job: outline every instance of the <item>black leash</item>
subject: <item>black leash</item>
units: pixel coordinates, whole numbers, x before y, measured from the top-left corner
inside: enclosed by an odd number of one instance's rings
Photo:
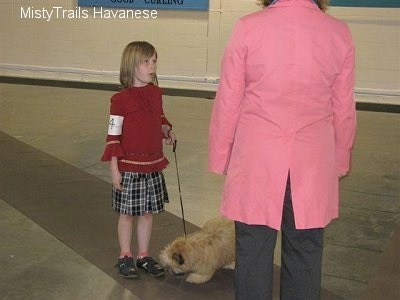
[[[177,177],[178,186],[180,201],[182,217],[184,234],[185,238],[186,238],[186,224],[184,215],[184,211],[182,197],[181,190],[179,173],[178,168],[176,151],[177,143],[177,141],[176,140],[173,144],[173,149],[175,160],[176,171]]]

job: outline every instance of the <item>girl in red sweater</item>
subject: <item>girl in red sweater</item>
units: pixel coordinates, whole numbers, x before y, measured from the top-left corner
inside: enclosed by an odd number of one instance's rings
[[[157,53],[153,45],[143,41],[132,42],[126,46],[122,55],[120,71],[120,79],[123,89],[111,97],[110,117],[106,147],[101,161],[110,161],[112,184],[112,207],[119,214],[118,229],[118,237],[120,248],[120,255],[116,266],[121,276],[125,278],[140,278],[137,268],[147,271],[149,275],[156,277],[164,276],[164,270],[149,254],[149,245],[151,236],[153,220],[153,214],[163,212],[164,204],[168,202],[168,195],[162,170],[168,165],[168,160],[164,157],[162,141],[166,139],[166,144],[173,144],[176,140],[171,124],[164,115],[162,105],[162,91],[157,85],[156,69],[157,65]],[[138,244],[136,268],[134,262],[131,247],[134,218],[137,222],[137,240]]]

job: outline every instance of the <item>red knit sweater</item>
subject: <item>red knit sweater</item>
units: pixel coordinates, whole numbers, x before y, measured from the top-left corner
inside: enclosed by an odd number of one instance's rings
[[[128,171],[142,173],[146,173],[159,171],[165,168],[169,161],[164,157],[162,139],[163,141],[162,125],[167,124],[172,128],[171,124],[164,115],[162,105],[162,90],[158,87],[151,84],[146,85],[148,86],[127,88],[113,95],[111,99],[110,114],[124,117],[123,122],[121,135],[107,135],[107,143],[101,161],[110,161],[113,156],[118,157],[118,166],[120,171]]]

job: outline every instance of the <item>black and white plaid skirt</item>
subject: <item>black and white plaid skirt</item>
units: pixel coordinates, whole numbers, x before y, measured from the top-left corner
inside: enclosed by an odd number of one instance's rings
[[[145,173],[125,172],[121,172],[122,178],[122,190],[118,190],[113,187],[112,192],[112,206],[115,211],[121,214],[125,214],[135,216],[140,216],[146,213],[159,213],[164,211],[164,203],[168,203],[169,201],[164,177],[162,172]]]

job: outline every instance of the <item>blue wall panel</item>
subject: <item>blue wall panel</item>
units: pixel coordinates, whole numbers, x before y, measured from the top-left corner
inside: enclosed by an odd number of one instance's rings
[[[92,6],[101,7],[129,8],[146,9],[160,9],[183,10],[208,10],[209,6],[209,0],[78,0],[78,5],[83,6],[94,7]]]
[[[400,0],[331,0],[330,3],[331,6],[338,6],[359,7],[377,7],[375,8],[384,7],[389,7],[396,8],[400,7]]]
[[[189,10],[208,10],[209,6],[209,0],[78,0],[78,6],[87,6],[124,8],[153,9]],[[333,6],[358,7],[395,8],[400,8],[400,0],[331,0],[329,5]]]

